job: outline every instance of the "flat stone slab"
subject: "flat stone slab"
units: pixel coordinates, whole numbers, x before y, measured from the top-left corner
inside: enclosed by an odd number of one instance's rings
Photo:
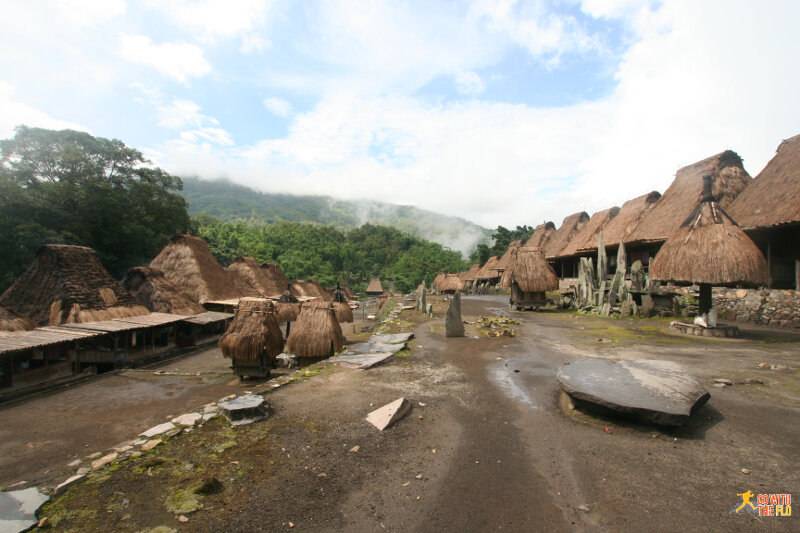
[[[142,436],[149,438],[166,433],[171,430],[175,428],[174,424],[170,422],[165,422],[165,423],[155,426],[139,434]]]
[[[336,363],[342,366],[361,369],[368,369],[381,363],[394,355],[392,352],[384,352],[382,353],[358,354],[342,354],[328,359],[329,362]]]
[[[608,415],[625,417],[643,422],[669,426],[678,426],[686,424],[689,418],[711,397],[705,387],[679,364],[661,360],[623,360],[616,363],[600,359],[586,359],[562,365],[558,373],[558,384],[573,400],[577,406]]]
[[[219,412],[234,426],[243,425],[266,419],[269,415],[268,409],[269,405],[263,396],[250,394],[252,395],[244,395],[230,401],[219,404]]]
[[[376,343],[383,343],[387,344],[404,343],[414,338],[414,333],[399,333],[395,334],[375,334],[371,337],[369,342]]]
[[[55,495],[59,495],[65,491],[68,487],[86,478],[86,474],[77,474],[70,477],[60,484],[55,487],[54,492]]]
[[[193,426],[198,423],[198,421],[202,420],[202,414],[198,413],[188,413],[172,419],[172,423],[177,425],[184,426]]]
[[[358,354],[381,353],[395,353],[403,349],[408,345],[404,342],[400,343],[383,343],[365,342],[363,343],[359,343],[347,346],[345,353],[348,354]]]
[[[45,503],[49,500],[49,496],[42,493],[36,488],[28,488],[28,489],[6,492],[0,492],[0,532],[5,533],[15,533],[27,530],[38,523],[36,513],[41,507]]]
[[[382,431],[408,414],[411,409],[411,405],[410,401],[404,398],[399,399],[384,406],[368,414],[366,421],[373,425],[380,431]]]
[[[115,451],[111,453],[106,455],[96,460],[91,463],[91,467],[95,470],[103,467],[117,459],[118,455]]]
[[[281,353],[275,358],[274,363],[277,368],[299,368],[299,363],[296,356],[291,354]]]
[[[670,323],[670,329],[676,332],[692,336],[717,337],[725,337],[732,338],[740,336],[740,332],[737,326],[722,324],[718,324],[714,327],[705,327],[697,324],[674,321]]]

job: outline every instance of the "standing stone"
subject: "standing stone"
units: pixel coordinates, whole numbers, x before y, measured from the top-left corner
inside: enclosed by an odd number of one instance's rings
[[[617,271],[622,270],[624,273],[627,269],[627,265],[626,263],[627,259],[626,250],[623,242],[621,240],[619,246],[617,253],[617,265],[616,267]]]
[[[624,300],[620,308],[620,315],[624,318],[630,317],[633,313],[633,306],[632,308],[633,301],[630,296],[625,300]]]
[[[599,234],[598,250],[597,273],[598,284],[603,283],[607,277],[608,271],[607,257],[603,239],[602,230]]]
[[[420,297],[420,305],[418,309],[419,312],[424,313],[426,310],[427,305],[426,296],[426,285],[423,279],[422,285],[422,289]]]
[[[619,294],[620,288],[624,283],[624,269],[621,271],[617,270],[611,284],[608,296],[608,302],[612,308],[613,307],[616,306],[617,300]]]
[[[465,334],[464,328],[461,316],[460,299],[460,292],[457,291],[453,297],[446,313],[445,321],[446,337],[463,337]]]
[[[431,304],[427,304],[426,307],[425,313],[427,317],[433,317],[433,305]]]
[[[654,307],[654,303],[652,297],[648,294],[642,295],[641,316],[647,318],[651,317]]]
[[[630,278],[631,276],[631,290],[640,291],[644,290],[645,284],[645,274],[643,270],[643,265],[639,259],[632,264]]]
[[[601,308],[606,299],[606,281],[604,280],[600,282],[597,295],[597,300],[595,304],[596,307]]]

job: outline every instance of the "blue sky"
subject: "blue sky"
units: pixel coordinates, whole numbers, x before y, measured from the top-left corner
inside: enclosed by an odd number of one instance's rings
[[[798,2],[587,0],[368,1],[156,0],[6,0],[0,30],[0,138],[10,137],[16,124],[85,130],[99,136],[117,138],[145,152],[155,163],[176,174],[227,178],[263,190],[374,199],[407,204],[467,218],[488,227],[556,222],[581,209],[591,213],[668,186],[678,168],[729,148],[738,151],[753,177],[763,168],[782,139],[800,133],[800,74],[795,67],[800,53],[796,27],[800,14]]]

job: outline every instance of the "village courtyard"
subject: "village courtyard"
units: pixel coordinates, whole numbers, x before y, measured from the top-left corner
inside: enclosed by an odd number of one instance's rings
[[[465,296],[461,303],[466,337],[445,338],[443,316],[449,302],[433,296],[434,317],[407,308],[380,326],[386,332],[410,331],[416,335],[403,350],[382,364],[366,370],[347,369],[325,361],[298,370],[281,368],[269,379],[238,381],[215,344],[188,356],[149,367],[116,371],[70,387],[4,406],[0,445],[0,484],[8,490],[36,486],[51,487],[117,448],[117,458],[52,500],[39,514],[47,531],[244,531],[796,531],[797,517],[758,517],[751,513],[735,513],[744,493],[796,494],[800,483],[800,428],[797,423],[800,412],[800,333],[745,326],[740,339],[711,339],[681,336],[670,331],[668,319],[614,319],[563,311],[519,312],[508,309],[506,296]],[[712,398],[684,426],[672,429],[597,416],[574,408],[559,388],[555,375],[562,363],[589,358],[617,360],[658,358],[681,363],[709,389]],[[233,428],[222,416],[175,435],[145,453],[131,455],[129,446],[143,430],[228,396],[265,392],[271,416],[264,421]],[[412,412],[382,432],[363,420],[369,412],[402,396],[412,402]],[[489,337],[475,324],[481,316],[509,316],[516,336]],[[348,325],[343,329],[349,344],[367,337]]]

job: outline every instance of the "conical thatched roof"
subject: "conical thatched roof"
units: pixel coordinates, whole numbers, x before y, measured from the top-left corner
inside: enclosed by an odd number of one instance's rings
[[[319,307],[304,305],[286,341],[286,351],[300,357],[308,357],[312,358],[328,356],[343,350],[343,335],[333,309],[329,307]]]
[[[233,281],[209,250],[206,242],[201,238],[189,235],[175,235],[167,245],[150,264],[150,267],[162,270],[166,278],[176,286],[179,290],[199,303],[208,301],[236,299],[242,296],[241,292],[236,286]]]
[[[439,288],[439,285],[446,275],[445,269],[443,267],[438,274],[435,277],[432,283],[431,287],[437,289]]]
[[[616,246],[623,241],[627,242],[627,238],[640,222],[643,217],[647,215],[662,195],[656,191],[651,192],[624,203],[617,214],[606,224],[602,228],[604,242],[606,247]],[[593,242],[584,240],[579,246],[578,250],[582,252],[597,250],[598,241],[596,237]]]
[[[332,296],[314,279],[308,281],[300,280],[296,280],[291,283],[291,290],[294,295],[301,298],[318,298],[324,301],[332,301]]]
[[[233,319],[225,334],[220,339],[219,344],[223,355],[239,364],[259,363],[263,354],[265,362],[272,360],[283,351],[284,341],[276,319],[273,303],[266,299],[246,297],[240,299]]]
[[[302,313],[302,308],[307,306],[311,307],[332,308],[334,311],[336,319],[339,323],[352,323],[354,320],[352,310],[348,304],[344,302],[332,301],[334,302],[327,302],[320,300],[314,300],[303,303],[301,306],[301,311]]]
[[[581,230],[589,220],[589,215],[585,212],[579,212],[566,217],[559,228],[552,233],[543,248],[546,258],[553,258],[559,256],[561,252]]]
[[[144,315],[149,314],[148,310],[133,298],[109,273],[100,262],[95,251],[88,247],[50,244],[41,246],[33,263],[0,297],[0,304],[18,314],[29,318],[39,325],[59,325],[63,323],[81,323]]]
[[[485,280],[497,278],[500,276],[495,268],[500,259],[496,256],[491,256],[481,268],[477,275],[476,279],[481,280]]]
[[[557,275],[545,258],[543,250],[539,248],[522,248],[513,252],[514,259],[513,268],[513,272],[511,281],[518,284],[520,289],[526,292],[541,292],[557,290],[559,286]]]
[[[528,248],[540,248],[544,249],[546,244],[548,243],[553,234],[556,230],[555,223],[549,221],[536,226],[532,235],[523,243],[523,247]]]
[[[371,279],[367,287],[365,292],[368,294],[381,294],[385,291],[382,286],[381,281],[379,278],[376,277]]]
[[[235,259],[225,270],[232,279],[239,290],[240,295],[260,297],[275,297],[281,294],[283,287],[275,285],[273,280],[268,271],[260,267],[257,261],[253,258],[240,256]]]
[[[287,284],[287,288],[276,302],[273,302],[277,313],[277,320],[280,322],[292,322],[296,320],[300,312],[300,304],[298,298],[290,291],[289,284]]]
[[[11,332],[25,331],[35,328],[36,324],[31,320],[20,315],[0,305],[0,335]]]
[[[459,277],[465,282],[469,281],[473,281],[477,279],[478,273],[480,272],[481,268],[480,264],[476,263],[477,264],[473,264],[469,270],[463,273],[459,274]]]
[[[439,287],[440,292],[445,293],[453,293],[457,291],[463,291],[465,287],[465,283],[458,275],[454,274],[446,274],[442,282],[440,282]]]
[[[721,207],[727,208],[737,196],[752,180],[743,167],[741,158],[735,152],[728,150],[678,170],[674,181],[649,212],[625,240],[626,244],[659,242],[665,240],[679,227],[695,208],[702,193],[703,185],[702,176],[708,174],[712,176],[714,196]]]
[[[776,154],[759,174],[736,198],[728,210],[731,216],[743,228],[769,227],[783,224],[800,222],[800,134],[782,142],[778,148]]]
[[[290,282],[286,275],[277,264],[266,262],[261,265],[261,269],[265,277],[264,281],[267,291],[271,295],[276,295],[281,294],[289,284]]]
[[[161,270],[143,266],[129,268],[123,284],[127,291],[152,312],[168,313],[188,316],[206,312],[202,306],[178,290],[176,286],[169,281]]]
[[[747,284],[756,286],[766,284],[768,276],[766,261],[761,251],[716,202],[711,193],[711,180],[709,176],[707,191],[702,201],[678,229],[671,234],[651,263],[649,272],[651,279],[681,283],[701,283],[715,285]]]
[[[567,257],[576,255],[580,249],[584,248],[597,247],[598,237],[601,230],[605,236],[604,228],[615,218],[620,211],[620,207],[614,207],[595,213],[581,229],[567,244],[558,254],[558,257]]]
[[[496,264],[495,268],[501,276],[505,270],[509,267],[512,261],[511,254],[511,250],[519,248],[523,245],[521,240],[511,241],[506,251],[500,258]]]

